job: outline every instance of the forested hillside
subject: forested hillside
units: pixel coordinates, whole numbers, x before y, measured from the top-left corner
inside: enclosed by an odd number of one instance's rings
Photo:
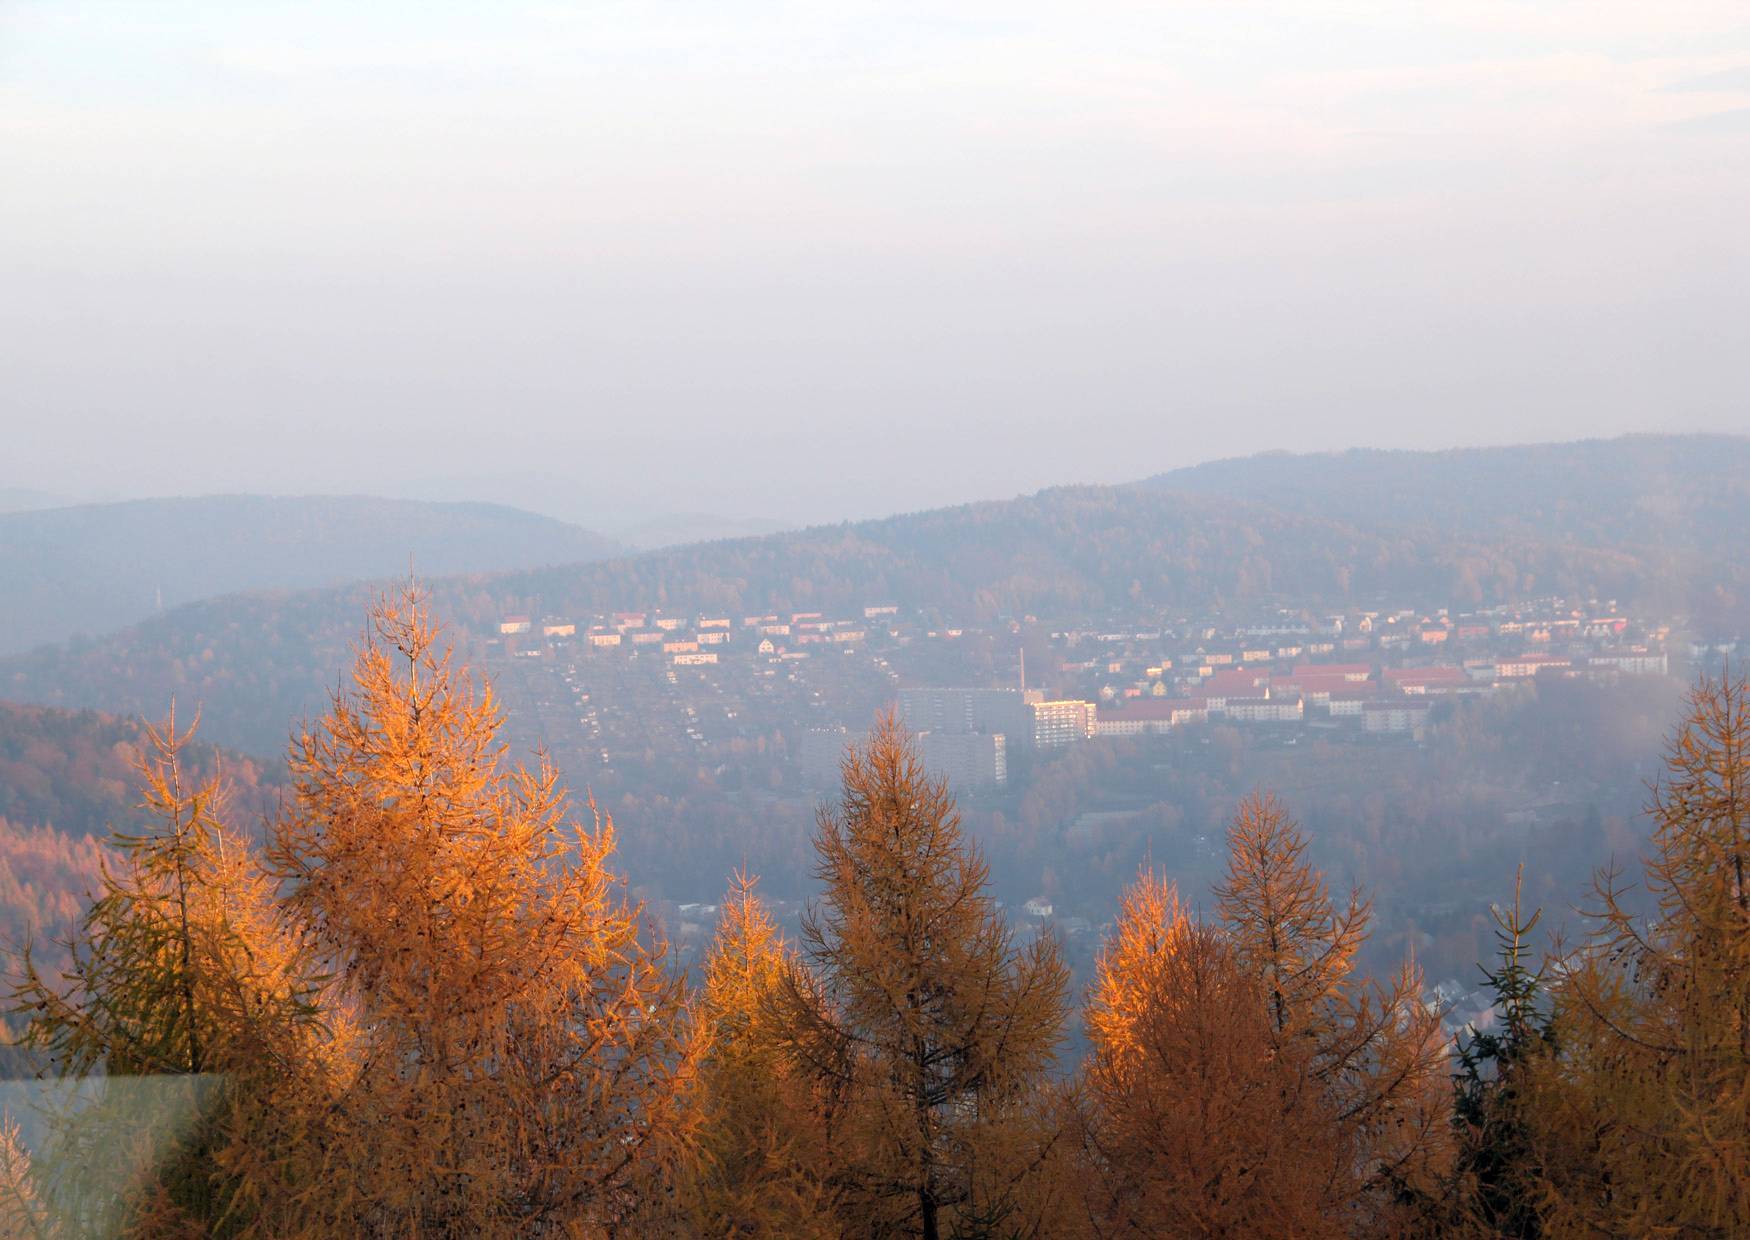
[[[31,940],[46,960],[61,959],[53,943],[70,931],[99,885],[100,865],[111,832],[136,833],[148,829],[154,818],[142,804],[140,763],[151,744],[142,722],[87,711],[67,712],[0,701],[0,943],[12,947]],[[189,777],[202,781],[222,772],[227,790],[226,818],[240,830],[255,835],[273,804],[283,779],[283,766],[222,753],[210,743],[190,743],[184,754]],[[186,727],[193,714],[187,711],[180,722]]]
[[[1282,512],[1263,503],[1161,493],[1134,487],[1065,487],[1019,498],[718,544],[702,544],[575,570],[558,568],[499,575],[491,584],[504,594],[559,611],[671,606],[726,610],[842,609],[882,600],[974,621],[1011,613],[1083,617],[1141,602],[1168,608],[1284,603],[1295,606],[1342,605],[1409,594],[1450,593],[1458,603],[1479,603],[1541,590],[1665,591],[1681,579],[1664,562],[1601,548],[1580,548],[1531,539],[1473,542],[1433,529],[1399,529],[1386,520],[1365,527],[1317,515]]]
[[[50,825],[72,836],[103,836],[113,829],[130,832],[150,820],[140,806],[139,763],[149,743],[142,721],[89,711],[65,711],[0,701],[0,817],[20,827]],[[192,776],[203,779],[221,771],[228,786],[235,822],[259,823],[273,802],[283,775],[279,761],[265,762],[221,751],[207,740],[189,745],[183,759]],[[195,711],[185,705],[179,712],[183,727],[193,721]],[[156,715],[163,719],[169,702]]]
[[[1021,498],[767,536],[669,549],[621,559],[435,580],[421,559],[438,614],[467,629],[510,611],[566,616],[638,608],[736,612],[857,607],[886,601],[970,622],[1026,613],[1079,624],[1115,609],[1389,606],[1437,598],[1461,609],[1545,593],[1613,598],[1729,630],[1745,622],[1750,570],[1735,540],[1704,537],[1701,522],[1726,521],[1729,506],[1743,504],[1745,440],[1625,438],[1604,443],[1415,454],[1355,454],[1339,459],[1341,484],[1313,486],[1322,458],[1264,457],[1214,466],[1192,495],[1155,482],[1119,487],[1064,487]],[[0,660],[0,694],[14,699],[153,714],[174,695],[205,704],[208,737],[253,752],[276,752],[294,719],[321,710],[369,590],[349,588],[233,596],[182,607],[116,634]],[[1633,479],[1635,459],[1659,452],[1689,471],[1685,491]],[[1664,514],[1658,530],[1621,514],[1656,509]]]
[[[402,574],[411,566],[431,576],[597,559],[617,551],[611,541],[563,522],[499,505],[431,503],[361,497],[280,497],[234,495],[76,506],[4,513],[0,523],[0,655],[82,634],[101,634],[141,620],[158,610],[221,594],[264,588],[293,589]]]
[[[677,548],[578,570],[559,568],[498,575],[491,588],[524,604],[561,612],[646,607],[766,610],[838,608],[883,600],[970,620],[1022,613],[1084,617],[1141,601],[1164,609],[1280,603],[1291,607],[1397,605],[1407,596],[1443,596],[1459,608],[1547,593],[1591,594],[1733,622],[1743,618],[1750,553],[1713,533],[1750,524],[1750,439],[1716,436],[1632,436],[1607,441],[1440,452],[1354,452],[1332,455],[1271,454],[1211,464],[1129,485],[1061,487],[1017,498],[734,541]]]
[[[1483,541],[1533,539],[1647,555],[1659,550],[1700,552],[1741,565],[1750,554],[1741,542],[1723,543],[1717,531],[1743,528],[1750,519],[1750,438],[1719,435],[1664,436],[1635,435],[1606,440],[1428,452],[1363,449],[1317,454],[1273,453],[1215,461],[1158,475],[1136,485],[1145,490],[1267,504],[1276,510],[1346,521],[1368,529],[1439,530],[1455,537]]]

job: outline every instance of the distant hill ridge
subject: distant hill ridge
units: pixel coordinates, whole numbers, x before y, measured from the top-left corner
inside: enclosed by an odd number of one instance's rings
[[[1304,607],[1447,604],[1461,609],[1545,593],[1603,597],[1724,626],[1750,624],[1750,560],[1738,532],[1750,526],[1750,439],[1646,436],[1572,444],[1430,453],[1362,452],[1306,457],[1270,455],[1197,467],[1127,485],[1063,487],[1013,499],[578,563],[443,579],[423,560],[439,613],[481,632],[507,611],[576,617],[622,609],[728,612],[849,609],[883,601],[969,622],[1030,613],[1049,618],[1089,617],[1142,607],[1179,611],[1283,604]],[[170,697],[204,702],[211,738],[255,752],[277,752],[293,719],[319,711],[360,625],[368,592],[357,587],[214,598],[168,612],[112,637],[0,660],[0,697],[152,713]]]
[[[66,506],[78,502],[69,497],[32,488],[8,486],[0,486],[0,514]]]
[[[1131,485],[1141,488],[1187,495],[1222,496],[1358,524],[1431,525],[1471,537],[1530,531],[1572,538],[1590,545],[1651,545],[1692,547],[1721,543],[1720,533],[1750,510],[1750,437],[1714,434],[1636,435],[1571,442],[1426,451],[1363,449],[1307,454],[1272,453],[1218,460],[1157,475]]]
[[[215,495],[74,506],[0,514],[0,655],[82,634],[102,634],[198,599],[256,589],[300,589],[405,574],[411,566],[421,574],[439,576],[601,559],[622,549],[604,537],[557,520],[496,504],[430,502],[354,496]]]

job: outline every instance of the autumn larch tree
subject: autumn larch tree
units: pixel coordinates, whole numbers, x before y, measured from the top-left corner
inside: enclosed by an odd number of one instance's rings
[[[789,1072],[773,1022],[774,1007],[789,964],[787,946],[755,889],[757,879],[738,870],[724,902],[697,1003],[698,1032],[706,1042],[699,1068],[697,1150],[684,1191],[690,1227],[700,1236],[836,1237],[832,1193],[827,1185],[824,1130],[810,1084]]]
[[[543,758],[535,771],[505,762],[494,695],[454,669],[422,596],[411,586],[376,606],[347,691],[291,747],[291,802],[274,826],[269,858],[283,885],[283,911],[332,974],[324,1002],[348,1015],[355,1031],[347,1079],[335,1098],[323,1159],[326,1180],[305,1202],[312,1234],[521,1236],[547,1234],[631,1234],[665,1198],[665,1173],[685,1146],[683,1091],[692,1070],[681,983],[641,935],[641,914],[607,867],[615,836],[608,820],[575,826],[554,770]]]
[[[197,786],[186,780],[181,756],[194,730],[179,731],[173,713],[163,728],[147,727],[150,751],[140,764],[152,826],[138,834],[117,834],[114,860],[105,865],[99,895],[66,948],[71,962],[62,978],[44,977],[27,950],[11,991],[14,1010],[29,1019],[25,1042],[47,1053],[53,1073],[68,1078],[100,1076],[94,1103],[73,1094],[65,1113],[56,1115],[43,1204],[73,1234],[278,1234],[285,1220],[273,1212],[291,1183],[307,1180],[313,1168],[299,1165],[303,1117],[321,1108],[291,1105],[301,1085],[327,1080],[335,1032],[319,1020],[314,962],[278,924],[272,886],[242,833],[225,829],[223,785],[217,771]]]
[[[1750,685],[1741,675],[1701,679],[1670,745],[1652,800],[1652,852],[1642,865],[1651,916],[1640,912],[1615,869],[1600,874],[1592,931],[1578,949],[1562,956],[1550,982],[1558,1054],[1546,1057],[1533,1098],[1547,1231],[1556,1234],[1741,1236],[1750,1217],[1750,887]]]
[[[824,899],[803,917],[800,966],[789,971],[783,992],[784,1044],[794,1072],[821,1094],[846,1234],[876,1236],[1027,1234],[1039,1224],[1020,1215],[1037,1204],[1019,1186],[1047,1154],[1053,1137],[1038,1120],[1037,1103],[1064,1024],[1067,975],[1054,939],[1043,935],[1021,946],[986,890],[987,866],[961,833],[958,813],[945,781],[928,777],[910,738],[891,714],[880,716],[865,746],[852,749],[843,761],[841,802],[818,813],[816,874],[825,887]]]
[[[0,1236],[10,1240],[59,1240],[62,1230],[44,1202],[37,1186],[30,1156],[23,1144],[18,1126],[9,1112],[0,1113]]]
[[[1147,871],[1125,892],[1112,936],[1102,950],[1086,1010],[1090,1054],[1084,1071],[1087,1222],[1098,1237],[1345,1235],[1327,1200],[1328,1150],[1333,1117],[1316,1091],[1303,1089],[1300,1063],[1277,1052],[1266,988],[1244,965],[1224,929],[1189,916],[1171,883]]]
[[[1357,891],[1335,906],[1323,876],[1306,858],[1307,842],[1298,825],[1273,795],[1255,794],[1241,803],[1230,828],[1228,873],[1216,889],[1219,916],[1245,968],[1262,988],[1274,1053],[1300,1080],[1281,1095],[1284,1113],[1311,1106],[1327,1117],[1325,1213],[1357,1230],[1393,1230],[1444,1193],[1451,1152],[1445,1039],[1437,1016],[1420,1001],[1421,977],[1409,961],[1385,984],[1355,976],[1355,957],[1368,932],[1369,906]]]

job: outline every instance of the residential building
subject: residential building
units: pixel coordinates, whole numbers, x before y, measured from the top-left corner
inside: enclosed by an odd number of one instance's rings
[[[1662,652],[1651,652],[1643,649],[1623,652],[1613,652],[1591,657],[1587,664],[1593,669],[1609,669],[1632,675],[1662,675],[1668,672],[1668,656]]]
[[[1041,748],[1057,747],[1087,739],[1095,735],[1097,721],[1096,706],[1092,702],[1080,700],[1057,700],[1030,704],[1028,708],[1032,715],[1032,735],[1034,746]]]
[[[1001,733],[946,733],[924,732],[919,737],[919,750],[927,771],[934,777],[946,778],[952,788],[977,788],[1003,784],[1007,777],[1005,736]]]
[[[1529,653],[1515,657],[1503,657],[1497,660],[1496,667],[1497,676],[1502,680],[1534,677],[1545,671],[1569,669],[1571,661],[1564,657],[1545,654]]]
[[[1361,663],[1300,663],[1295,666],[1294,677],[1298,679],[1303,677],[1336,678],[1355,683],[1362,683],[1371,679],[1373,672],[1373,665]]]
[[[1103,737],[1162,733],[1191,722],[1201,722],[1207,718],[1207,705],[1200,699],[1147,698],[1126,701],[1122,707],[1101,707],[1096,714],[1096,735]]]
[[[1224,711],[1229,718],[1239,722],[1268,723],[1300,722],[1304,716],[1304,700],[1298,695],[1281,697],[1228,698]]]
[[[1363,703],[1361,713],[1363,732],[1375,734],[1411,734],[1419,739],[1422,735],[1431,704],[1404,699]]]
[[[913,732],[962,733],[999,733],[1013,737],[1024,737],[1030,733],[1030,720],[1025,712],[1021,692],[1015,689],[943,688],[903,688],[897,693],[900,721]]]
[[[846,728],[840,726],[831,728],[815,728],[804,731],[799,738],[797,745],[798,763],[804,778],[811,786],[825,788],[839,784],[842,762],[852,741]]]
[[[1416,696],[1452,692],[1469,689],[1474,682],[1463,667],[1447,666],[1388,669],[1382,674],[1385,683],[1403,694]]]

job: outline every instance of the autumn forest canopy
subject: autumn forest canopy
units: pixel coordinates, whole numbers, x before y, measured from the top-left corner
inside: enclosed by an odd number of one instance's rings
[[[453,3],[0,0],[0,587],[0,1240],[1733,1240],[1750,1236],[1750,656],[1750,21],[1743,0],[1261,0],[1249,4]]]
[[[10,971],[13,1048],[45,1078],[88,1078],[91,1087],[48,1099],[0,1132],[0,1226],[7,1235],[600,1236],[1734,1235],[1750,1211],[1750,683],[1736,673],[1698,679],[1676,719],[1652,796],[1645,860],[1599,874],[1574,937],[1542,945],[1537,911],[1508,883],[1497,899],[1488,1015],[1451,1038],[1411,951],[1380,969],[1364,964],[1378,894],[1331,884],[1290,801],[1263,789],[1231,804],[1218,881],[1193,892],[1153,865],[1127,876],[1087,985],[1075,983],[1057,934],[1010,920],[955,799],[891,713],[850,749],[813,829],[812,896],[795,935],[782,933],[751,870],[728,873],[713,940],[684,971],[620,867],[614,821],[569,797],[550,762],[511,759],[493,686],[457,661],[417,588],[381,598],[331,708],[292,735],[283,775],[234,777],[193,739],[186,713],[76,759],[101,772],[131,754],[145,805],[98,860],[94,899],[61,948],[22,944]],[[271,786],[261,830],[239,818]]]

